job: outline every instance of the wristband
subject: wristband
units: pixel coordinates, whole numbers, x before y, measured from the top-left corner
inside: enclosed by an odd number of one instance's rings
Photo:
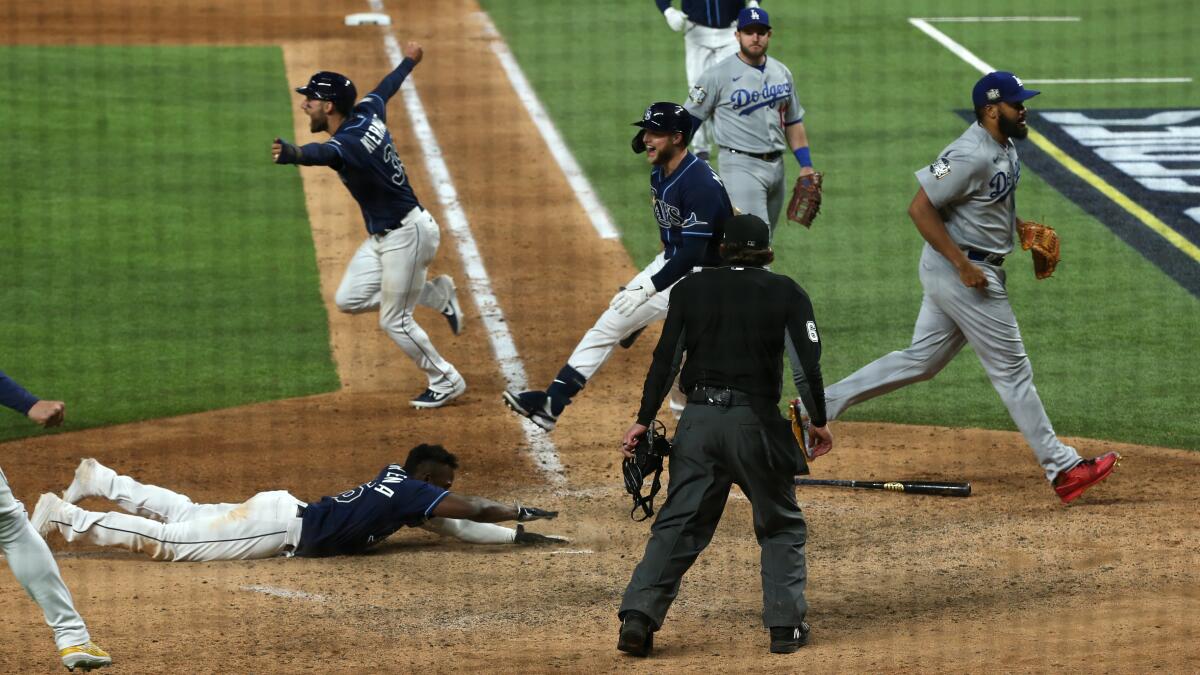
[[[812,165],[810,151],[809,147],[805,146],[794,150],[793,153],[801,167],[811,167]]]

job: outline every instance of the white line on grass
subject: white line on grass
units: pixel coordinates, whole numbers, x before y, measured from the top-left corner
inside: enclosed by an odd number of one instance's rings
[[[1151,77],[1149,78],[1098,78],[1048,79],[1026,79],[1022,81],[1031,84],[1136,84],[1159,83],[1189,83],[1194,80],[1190,77]]]
[[[482,23],[485,33],[491,39],[490,48],[496,55],[513,88],[550,150],[550,154],[556,161],[596,231],[602,239],[618,239],[620,235],[612,222],[609,214],[552,121],[507,45],[486,12],[477,12],[477,19]]]
[[[401,87],[401,93],[413,127],[414,134],[420,142],[426,169],[434,185],[448,224],[448,229],[452,232],[469,281],[471,291],[488,333],[489,339],[504,378],[511,388],[521,390],[526,388],[528,379],[521,359],[493,290],[480,253],[438,143],[411,76]],[[566,483],[565,473],[555,446],[548,436],[530,420],[523,419],[523,429],[535,464],[552,485],[562,485]],[[389,27],[382,29],[385,50],[394,68],[404,59],[399,44]],[[373,11],[385,14],[383,0],[367,0]]]
[[[909,18],[908,21],[915,27],[942,45],[983,74],[997,70],[980,59],[962,45],[931,25],[927,19],[917,18]]]
[[[1007,22],[1079,22],[1082,18],[1073,16],[976,16],[972,17],[937,17],[925,18],[924,21],[935,22],[972,23]]]

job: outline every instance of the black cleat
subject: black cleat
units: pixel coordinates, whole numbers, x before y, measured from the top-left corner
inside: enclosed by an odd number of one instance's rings
[[[634,344],[645,329],[645,327],[642,327],[632,333],[619,341],[619,346],[624,349],[629,349]]]

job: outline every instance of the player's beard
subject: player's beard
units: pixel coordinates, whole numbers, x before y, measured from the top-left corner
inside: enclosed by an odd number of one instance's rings
[[[756,61],[760,58],[764,57],[767,52],[767,45],[761,43],[756,46],[752,45],[748,46],[739,44],[741,54],[751,61]],[[757,51],[757,53],[751,52],[752,49]]]
[[[323,112],[317,117],[310,117],[310,131],[314,133],[325,132],[328,128],[328,117]]]
[[[1003,115],[999,115],[999,129],[1002,134],[1007,137],[1022,140],[1028,136],[1028,127],[1020,125],[1018,120],[1011,120]]]

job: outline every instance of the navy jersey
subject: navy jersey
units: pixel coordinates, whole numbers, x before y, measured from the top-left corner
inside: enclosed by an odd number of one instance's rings
[[[319,556],[357,553],[373,546],[404,526],[413,527],[423,524],[430,516],[433,509],[448,493],[445,489],[408,477],[400,464],[392,464],[383,469],[376,479],[333,497],[324,497],[320,501],[309,504],[304,512],[300,543],[296,551],[297,556]]]
[[[405,169],[398,155],[386,123],[386,103],[395,93],[415,65],[410,59],[405,59],[400,66],[381,81],[377,88],[361,99],[328,142],[303,146],[301,164],[330,166],[338,172],[340,178],[360,206],[368,233],[377,234],[400,226],[402,219],[419,203],[407,179]]]
[[[720,266],[719,246],[721,242],[720,224],[734,213],[731,201],[721,180],[708,164],[688,152],[670,175],[665,175],[662,167],[654,167],[650,177],[650,191],[667,265],[652,277],[656,290],[661,292],[696,267]]]
[[[29,410],[37,403],[39,399],[12,380],[2,371],[0,371],[0,404],[10,408],[22,414],[28,414]]]
[[[714,28],[723,28],[728,27],[736,21],[739,11],[746,6],[746,0],[681,0],[681,11],[694,23]],[[671,5],[671,0],[654,0],[660,12],[665,10]]]

